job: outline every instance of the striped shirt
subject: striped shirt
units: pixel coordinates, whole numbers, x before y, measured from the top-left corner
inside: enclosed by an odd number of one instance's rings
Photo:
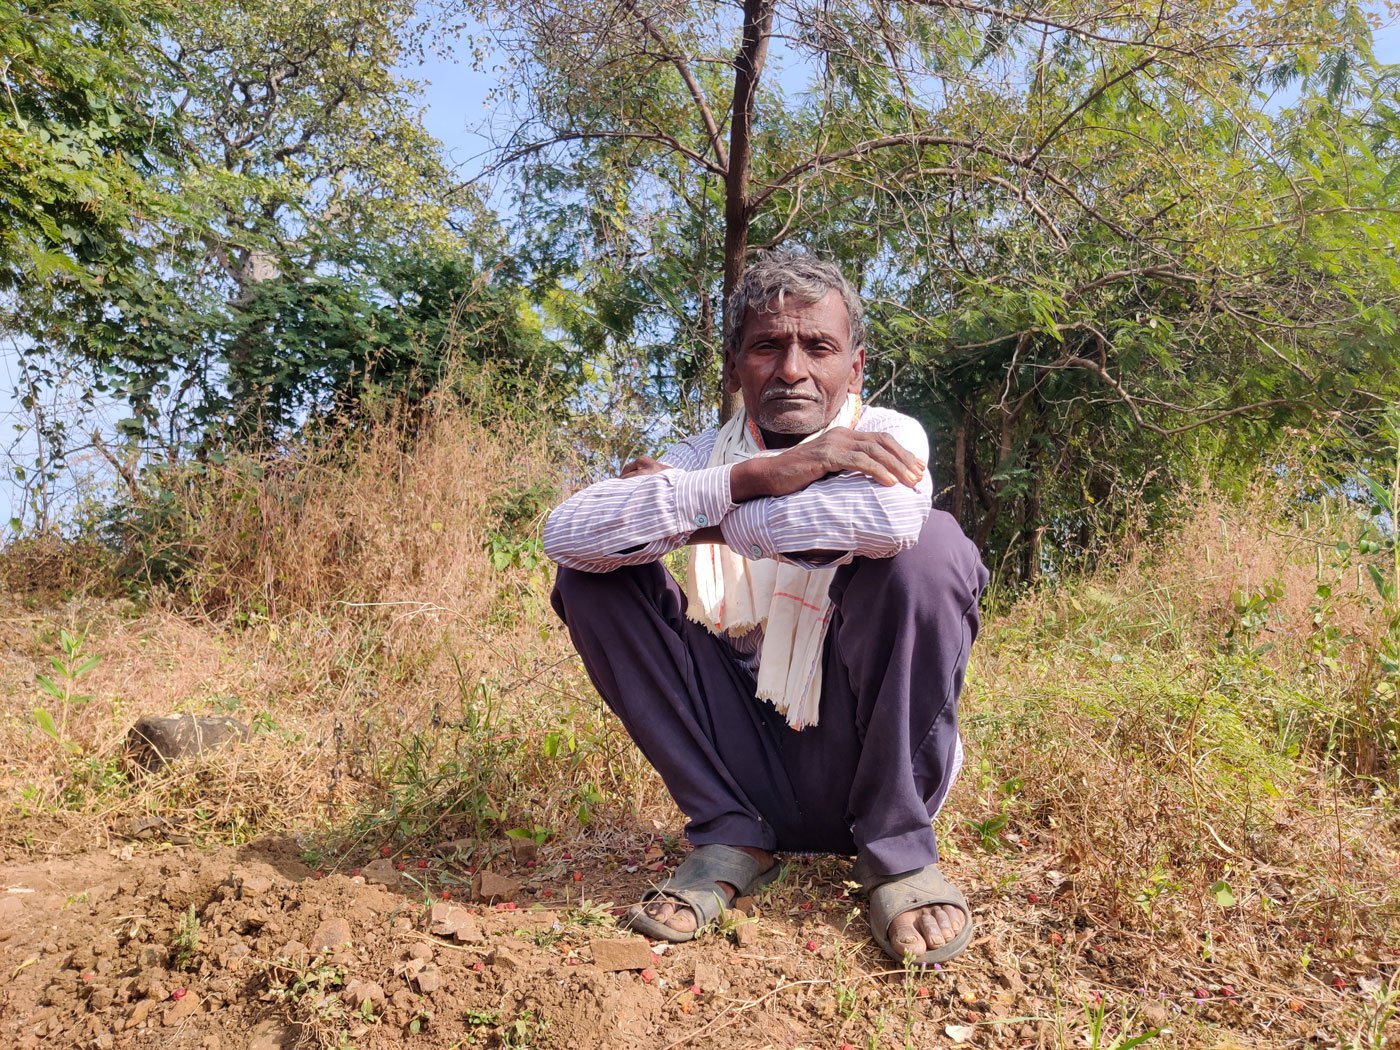
[[[715,428],[676,444],[659,458],[668,469],[656,474],[602,480],[575,493],[549,515],[544,532],[544,551],[560,565],[588,572],[604,572],[625,566],[651,562],[686,544],[693,532],[717,524],[730,548],[752,559],[773,558],[812,568],[843,564],[855,557],[888,557],[915,544],[931,507],[932,484],[928,470],[914,489],[898,484],[888,488],[855,471],[829,476],[789,496],[757,498],[737,505],[731,499],[730,474],[734,465],[707,466],[719,430]],[[857,432],[889,433],[907,450],[927,463],[930,450],[925,432],[915,420],[888,409],[865,407],[856,425]],[[836,552],[838,556],[817,565],[789,555],[814,550]]]

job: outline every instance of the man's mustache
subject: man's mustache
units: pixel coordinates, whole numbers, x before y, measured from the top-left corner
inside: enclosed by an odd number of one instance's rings
[[[765,390],[761,397],[761,402],[767,402],[777,400],[796,400],[819,401],[820,397],[815,392],[800,388],[775,387]]]

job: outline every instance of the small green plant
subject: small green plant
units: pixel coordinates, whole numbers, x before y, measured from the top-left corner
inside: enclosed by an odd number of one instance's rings
[[[989,852],[998,852],[1003,846],[1001,835],[1009,823],[1009,814],[1005,811],[992,816],[985,820],[979,821],[967,818],[966,823],[969,828],[977,837],[983,848]]]
[[[518,568],[533,572],[545,563],[542,541],[534,537],[517,538],[497,533],[491,536],[486,544],[492,566],[498,571],[505,571],[511,568]]]
[[[1087,1024],[1084,1045],[1090,1050],[1132,1050],[1153,1040],[1161,1033],[1160,1029],[1152,1028],[1132,1036],[1126,1034],[1132,1019],[1125,1013],[1120,1013],[1123,1030],[1116,1034],[1110,1034],[1106,1025],[1107,1004],[1100,996],[1085,1004],[1084,1011]]]
[[[1347,1050],[1385,1050],[1392,1045],[1388,1038],[1392,1024],[1400,1017],[1400,976],[1392,976],[1387,983],[1376,979],[1361,1007],[1361,1023],[1355,1035],[1345,1045]]]
[[[407,1026],[408,1033],[412,1035],[419,1035],[431,1025],[433,1014],[430,1009],[422,1009],[414,1014]],[[494,1024],[495,1013],[491,1012],[492,1020],[483,1022],[472,1019],[480,1015],[475,1011],[468,1011],[466,1017],[467,1023],[471,1025],[484,1023],[489,1024]]]
[[[502,1027],[500,1034],[503,1046],[519,1048],[534,1046],[542,1035],[547,1023],[531,1010],[525,1009],[515,1019]]]
[[[1164,896],[1180,889],[1180,884],[1172,878],[1166,867],[1159,862],[1152,869],[1135,895],[1134,901],[1150,919],[1159,900]]]
[[[190,970],[200,945],[200,921],[194,904],[190,904],[179,920],[171,944],[174,950],[173,969],[180,972],[186,972]]]
[[[616,918],[611,914],[616,905],[612,902],[596,902],[584,899],[570,913],[570,921],[584,928],[609,929],[616,927]]]
[[[304,967],[297,966],[286,960],[279,960],[268,967],[267,977],[269,997],[275,1001],[298,1003],[309,996],[319,1000],[342,987],[344,983],[345,971],[341,967],[318,961]]]
[[[94,699],[92,695],[77,692],[78,680],[101,663],[101,655],[83,653],[86,634],[74,634],[63,628],[60,633],[61,656],[49,657],[53,675],[36,674],[36,682],[40,690],[57,703],[58,719],[44,706],[37,706],[32,714],[41,732],[73,753],[82,749],[68,737],[67,728],[69,716],[73,708],[86,705]]]
[[[1259,633],[1265,630],[1274,614],[1275,608],[1284,595],[1284,587],[1279,579],[1271,579],[1260,587],[1249,591],[1239,588],[1232,592],[1231,598],[1238,620],[1227,632],[1227,639],[1243,647],[1250,647],[1251,655],[1259,656],[1264,654],[1272,647],[1268,644],[1257,646],[1253,644]]]
[[[506,836],[513,840],[529,841],[539,846],[547,842],[553,835],[552,829],[538,825],[531,825],[530,827],[512,828],[506,831]]]

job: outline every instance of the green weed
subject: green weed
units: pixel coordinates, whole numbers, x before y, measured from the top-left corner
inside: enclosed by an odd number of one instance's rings
[[[102,656],[83,652],[86,634],[74,634],[62,628],[59,638],[61,655],[49,657],[53,675],[39,674],[35,678],[39,689],[56,703],[59,714],[57,720],[45,706],[36,706],[33,712],[34,721],[42,732],[70,752],[77,753],[81,751],[80,746],[68,737],[68,720],[73,709],[89,704],[93,699],[92,694],[78,693],[77,682],[101,662]]]

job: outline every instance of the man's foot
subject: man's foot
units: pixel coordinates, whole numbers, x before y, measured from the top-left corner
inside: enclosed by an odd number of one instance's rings
[[[968,917],[959,909],[945,904],[907,911],[897,916],[889,925],[888,935],[891,945],[901,956],[911,954],[917,956],[952,943],[966,924]]]
[[[889,957],[898,962],[911,961],[920,966],[947,961],[966,949],[973,933],[970,911],[962,893],[944,878],[937,865],[932,864],[896,875],[872,876],[857,869],[868,894],[870,921],[874,938]]]
[[[680,934],[693,934],[698,929],[696,912],[684,902],[670,898],[660,897],[648,902],[642,910],[646,915]],[[771,853],[757,848],[747,847],[730,847],[745,853],[757,862],[760,874],[768,872],[773,868],[775,861]],[[740,889],[729,882],[720,881],[716,883],[726,895],[726,907],[732,904]]]

